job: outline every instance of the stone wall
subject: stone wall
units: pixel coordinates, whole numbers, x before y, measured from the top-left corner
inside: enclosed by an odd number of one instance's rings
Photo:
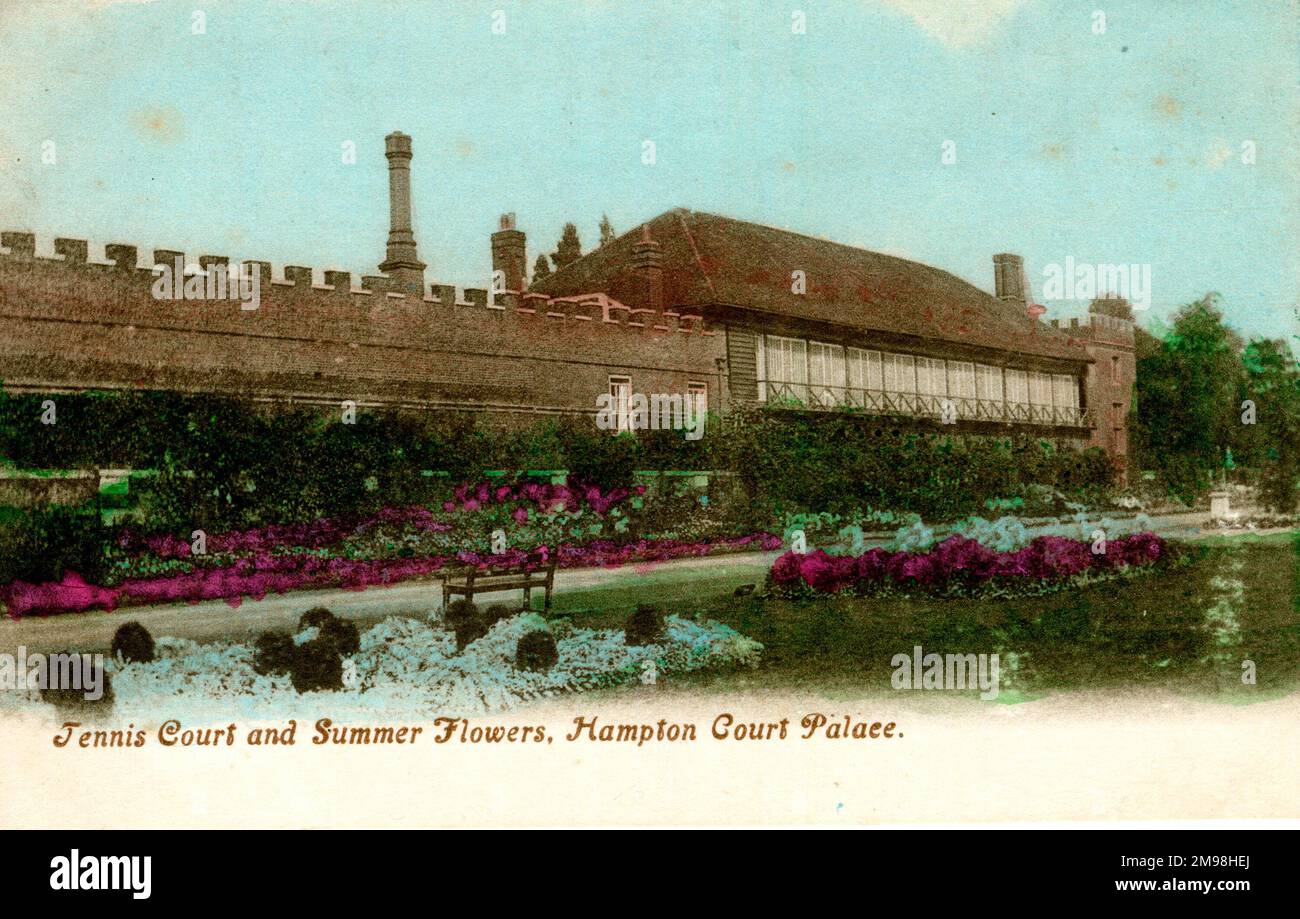
[[[457,407],[527,414],[592,412],[612,373],[631,377],[633,392],[686,392],[687,382],[708,383],[710,404],[717,404],[723,341],[697,315],[632,309],[602,296],[551,299],[541,295],[505,291],[489,302],[488,291],[431,284],[421,297],[392,291],[389,278],[365,277],[357,288],[350,273],[287,266],[277,278],[268,262],[245,262],[259,276],[259,308],[244,310],[238,300],[156,299],[151,293],[159,266],[182,254],[159,249],[141,266],[134,246],[108,245],[105,263],[91,261],[84,240],[55,240],[60,258],[37,258],[31,234],[5,233],[0,238],[0,380],[11,392],[133,388],[242,393],[269,400],[440,408]],[[224,257],[198,258],[205,271],[226,263]]]

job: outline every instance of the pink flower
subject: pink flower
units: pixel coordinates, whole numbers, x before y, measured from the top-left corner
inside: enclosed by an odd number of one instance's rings
[[[800,578],[800,561],[802,556],[793,552],[787,552],[776,559],[771,569],[771,574],[774,584],[785,585],[793,583]]]

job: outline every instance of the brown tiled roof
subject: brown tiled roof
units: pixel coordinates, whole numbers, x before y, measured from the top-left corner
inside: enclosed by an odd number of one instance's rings
[[[950,273],[923,264],[789,231],[705,213],[677,208],[649,221],[651,236],[663,247],[665,299],[669,308],[725,306],[786,317],[830,323],[863,330],[941,340],[1003,350],[1087,360],[1081,343],[1041,322],[1035,331],[1021,304],[1002,301]],[[633,297],[632,249],[642,236],[641,226],[534,284],[534,289],[557,297],[600,291],[622,301]],[[791,292],[791,271],[804,270],[808,289],[802,295]]]

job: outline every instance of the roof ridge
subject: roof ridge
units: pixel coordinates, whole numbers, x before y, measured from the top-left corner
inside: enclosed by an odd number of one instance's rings
[[[696,266],[705,280],[710,292],[715,300],[718,298],[718,292],[700,254],[698,245],[691,231],[686,219],[688,215],[692,215],[693,211],[683,208],[677,209],[677,215],[683,231],[689,244]]]

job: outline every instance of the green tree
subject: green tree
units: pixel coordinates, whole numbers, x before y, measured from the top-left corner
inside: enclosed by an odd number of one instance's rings
[[[1136,396],[1137,411],[1136,450],[1141,467],[1155,470],[1171,493],[1188,502],[1204,494],[1213,483],[1214,474],[1221,466],[1226,449],[1235,449],[1242,436],[1238,408],[1245,383],[1241,362],[1242,340],[1224,324],[1216,295],[1211,294],[1180,309],[1155,350],[1138,358]]]
[[[1245,371],[1245,398],[1240,407],[1247,463],[1258,470],[1260,497],[1265,505],[1278,512],[1291,513],[1297,506],[1297,483],[1300,478],[1300,370],[1286,343],[1280,340],[1255,340],[1246,347],[1242,361]]]
[[[581,244],[576,227],[573,223],[565,223],[561,237],[557,245],[557,250],[550,256],[558,271],[563,270],[566,266],[581,257],[582,253]]]
[[[546,255],[540,253],[535,262],[533,270],[533,280],[536,281],[549,276],[552,272]]]
[[[599,226],[599,246],[604,247],[615,240],[616,235],[608,215],[602,214]]]

